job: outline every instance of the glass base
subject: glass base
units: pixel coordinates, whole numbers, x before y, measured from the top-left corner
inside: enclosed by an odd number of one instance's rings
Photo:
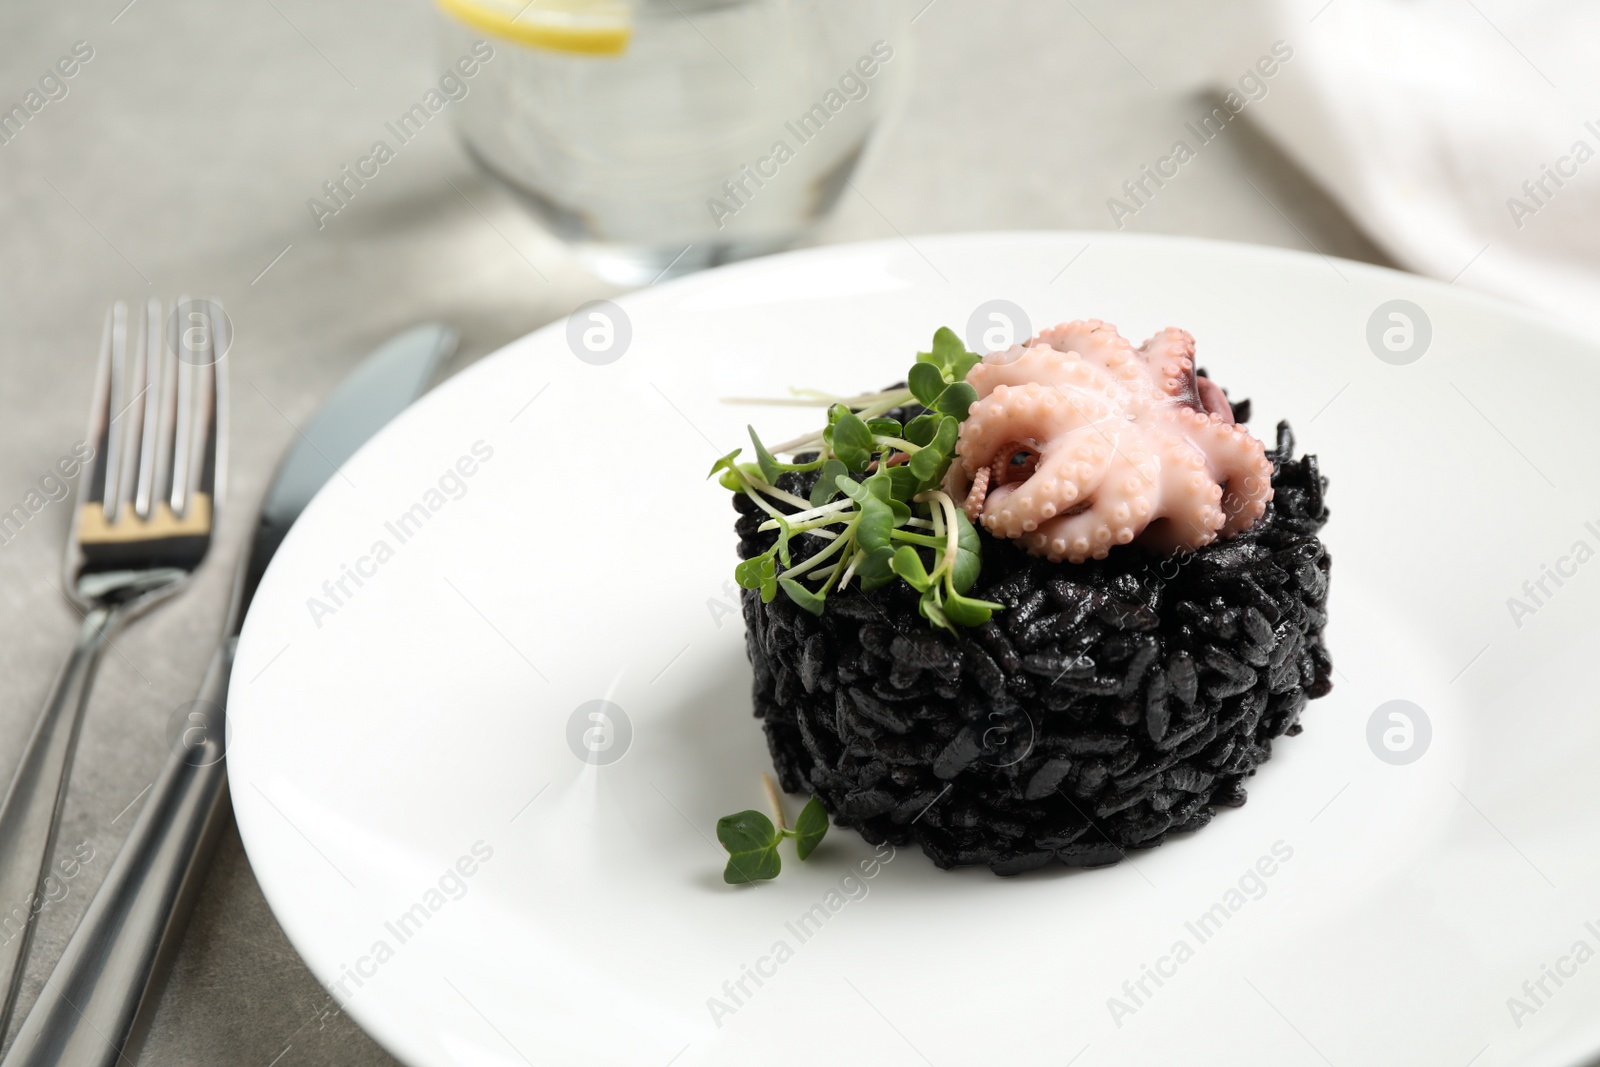
[[[793,243],[793,239],[758,242],[698,242],[676,247],[661,247],[578,241],[571,244],[574,254],[587,268],[603,280],[622,286],[640,287],[728,263],[781,251]]]
[[[727,239],[711,233],[697,240],[634,242],[605,240],[596,230],[588,213],[560,203],[507,173],[469,142],[464,142],[469,155],[553,234],[569,245],[580,262],[600,278],[617,285],[638,287],[716,266],[784,250],[806,235],[810,227],[801,224],[795,231]],[[821,202],[831,208],[843,180],[831,181]],[[842,174],[847,174],[859,156],[859,151],[852,153]]]

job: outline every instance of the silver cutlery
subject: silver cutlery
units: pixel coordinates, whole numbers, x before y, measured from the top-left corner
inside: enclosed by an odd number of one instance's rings
[[[376,350],[351,374],[302,432],[285,456],[264,501],[250,547],[238,571],[223,638],[198,693],[190,723],[158,777],[131,832],[0,1067],[110,1067],[137,1059],[168,963],[175,952],[217,836],[226,819],[225,708],[233,658],[242,623],[269,561],[302,509],[345,460],[427,388],[441,362],[455,349],[456,333],[447,326],[432,323],[403,333]]]
[[[25,913],[20,928],[0,948],[0,1034],[4,1032],[16,1002],[54,844],[85,707],[101,654],[120,625],[177,591],[205,558],[212,539],[224,462],[226,374],[217,358],[228,342],[217,333],[225,319],[211,301],[180,301],[171,319],[164,319],[162,302],[152,299],[132,318],[123,302],[113,306],[106,321],[88,439],[95,451],[83,473],[65,561],[65,594],[83,616],[75,643],[43,707],[0,808],[0,908],[10,914]]]

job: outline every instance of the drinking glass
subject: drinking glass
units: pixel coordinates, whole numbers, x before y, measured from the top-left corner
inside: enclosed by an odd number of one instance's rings
[[[436,0],[442,59],[464,90],[449,106],[467,150],[603,277],[629,285],[776,250],[803,236],[834,207],[910,70],[909,24],[900,0]]]

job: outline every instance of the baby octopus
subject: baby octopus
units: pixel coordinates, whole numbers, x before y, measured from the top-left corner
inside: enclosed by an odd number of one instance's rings
[[[1137,349],[1110,324],[1089,319],[1059,325],[1020,345],[988,355],[966,377],[979,395],[962,427],[944,488],[963,505],[968,517],[996,536],[1020,539],[1029,552],[1057,562],[1104,558],[1113,546],[1134,541],[1158,553],[1197,548],[1247,529],[1262,516],[1273,495],[1272,468],[1261,443],[1238,424],[1220,386],[1195,373],[1193,336],[1176,328],[1162,330]]]

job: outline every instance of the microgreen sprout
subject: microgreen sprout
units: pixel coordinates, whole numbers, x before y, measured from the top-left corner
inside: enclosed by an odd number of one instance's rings
[[[801,393],[802,402],[827,405],[827,424],[821,430],[769,448],[752,427],[748,428],[756,462],[738,462],[742,447],[719,459],[710,471],[726,489],[743,494],[769,516],[757,529],[778,534],[769,550],[735,567],[735,581],[770,602],[781,592],[810,613],[821,615],[828,595],[855,583],[868,592],[902,579],[920,594],[920,613],[936,627],[979,626],[1003,605],[966,596],[982,568],[979,536],[961,507],[943,490],[943,481],[954,455],[959,429],[977,395],[965,376],[982,358],[968,350],[954,331],[942,327],[909,371],[905,388],[845,398]],[[785,473],[817,473],[808,499],[777,487]],[[903,423],[887,413],[917,404],[926,410]],[[762,841],[759,823],[749,830]]]
[[[716,829],[718,839],[730,855],[723,874],[724,881],[730,884],[741,884],[774,878],[782,871],[778,846],[784,838],[794,838],[798,857],[802,862],[811,855],[829,828],[828,816],[820,801],[814,795],[803,808],[792,829],[787,827],[781,800],[770,776],[764,773],[761,777],[777,822],[756,810],[747,810],[719,819]]]

